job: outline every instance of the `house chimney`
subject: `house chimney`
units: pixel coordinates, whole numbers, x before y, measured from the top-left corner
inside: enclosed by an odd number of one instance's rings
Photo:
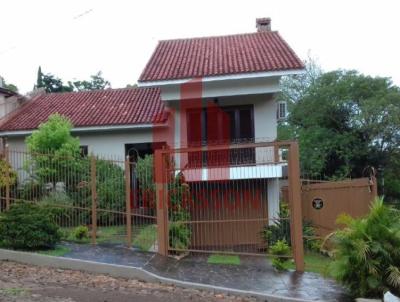
[[[271,31],[271,18],[257,18],[256,20],[256,24],[257,32],[267,32]]]

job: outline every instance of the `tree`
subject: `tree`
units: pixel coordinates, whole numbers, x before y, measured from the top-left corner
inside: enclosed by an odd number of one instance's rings
[[[14,92],[18,92],[18,87],[16,85],[9,83],[6,82],[4,78],[0,76],[0,82],[2,83],[2,87],[9,90]]]
[[[281,82],[281,90],[277,97],[278,101],[282,101],[286,103],[288,107],[289,112],[293,110],[293,108],[306,94],[311,85],[313,85],[322,74],[323,72],[321,68],[315,59],[309,56],[308,60],[305,61],[305,72],[297,75],[289,76],[282,77]],[[284,120],[278,122],[278,140],[289,140],[295,138],[295,128],[291,124]]]
[[[80,173],[81,168],[81,161],[76,160],[80,158],[79,139],[72,137],[70,132],[72,128],[72,124],[69,119],[58,114],[53,114],[48,119],[48,121],[40,125],[39,128],[26,138],[26,144],[32,156],[32,165],[35,172],[34,176],[39,178],[42,183],[55,183],[61,181],[79,181],[80,179],[72,175],[76,173]]]
[[[43,78],[43,74],[41,68],[41,66],[39,66],[37,74],[37,79],[36,86],[34,87],[39,88],[44,87]]]
[[[111,87],[111,86],[110,82],[104,79],[101,70],[94,75],[92,75],[90,81],[85,81],[87,80],[81,81],[69,82],[69,86],[74,88],[73,89],[76,91],[84,91],[99,90],[103,90]]]
[[[309,87],[315,83],[318,78],[322,75],[323,71],[314,58],[310,57],[305,62],[305,72],[297,75],[283,77],[281,81],[281,85],[282,89],[278,96],[278,100],[287,102],[290,108],[292,103],[295,104],[302,99],[307,92]]]
[[[390,166],[393,156],[400,146],[400,89],[394,85],[388,78],[366,76],[354,71],[339,70],[321,74],[308,85],[303,85],[304,89],[300,97],[291,103],[292,105],[287,123],[280,131],[280,138],[298,138],[300,143],[302,171],[317,175],[323,174],[333,178],[354,177],[362,176],[365,168],[369,166],[380,167]]]
[[[44,88],[46,92],[51,93],[65,92],[69,92],[73,91],[73,87],[69,86],[71,85],[66,86],[64,85],[62,80],[54,75],[49,73],[45,74],[42,73],[41,66],[39,66],[37,75],[37,79],[36,84],[34,87],[36,89],[40,88]]]

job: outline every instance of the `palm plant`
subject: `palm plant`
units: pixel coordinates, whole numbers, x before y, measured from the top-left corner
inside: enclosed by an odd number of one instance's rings
[[[334,255],[335,259],[330,266],[331,273],[335,278],[349,288],[352,294],[359,297],[381,297],[385,291],[390,290],[393,294],[400,295],[400,215],[399,211],[383,204],[383,199],[377,199],[371,206],[370,213],[364,218],[354,219],[347,215],[343,215],[339,216],[337,223],[344,225],[344,228],[335,232],[332,237],[335,245]]]

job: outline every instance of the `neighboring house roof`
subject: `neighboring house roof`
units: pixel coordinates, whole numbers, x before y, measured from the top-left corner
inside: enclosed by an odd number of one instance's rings
[[[160,90],[157,88],[125,88],[123,89],[112,89],[80,92],[58,93],[52,93],[39,95],[24,105],[13,114],[0,125],[0,131],[12,131],[31,130],[35,129],[42,123],[46,121],[51,114],[58,113],[68,117],[75,127],[111,126],[120,125],[149,124],[166,122],[167,114],[164,109],[164,105],[160,96]]]
[[[20,95],[18,93],[6,88],[2,87],[0,87],[0,94],[4,95],[8,97],[12,96],[16,96]]]
[[[304,65],[287,43],[283,39],[278,32],[272,31],[268,32],[261,32],[223,36],[160,41],[140,77],[139,82],[159,81],[172,80],[235,74],[303,69]]]

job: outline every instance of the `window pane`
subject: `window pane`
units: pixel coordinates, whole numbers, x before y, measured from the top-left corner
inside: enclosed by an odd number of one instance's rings
[[[193,146],[196,145],[200,145],[202,141],[202,125],[201,110],[198,110],[194,111],[188,112],[187,116],[188,122],[187,120],[188,128],[188,133],[187,131],[188,141],[189,145]]]
[[[250,109],[242,109],[239,114],[240,118],[240,130],[239,139],[242,140],[251,140],[254,138],[253,127],[252,113]]]

